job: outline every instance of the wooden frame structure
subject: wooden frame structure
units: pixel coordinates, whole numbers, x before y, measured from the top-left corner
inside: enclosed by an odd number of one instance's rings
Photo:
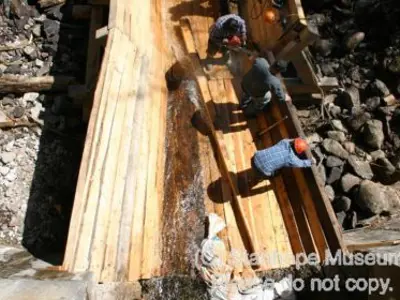
[[[251,32],[251,37],[254,42],[260,46],[263,51],[272,51],[276,60],[284,60],[292,62],[297,72],[297,78],[285,78],[285,82],[288,89],[291,94],[319,93],[323,90],[329,90],[338,86],[338,81],[334,78],[327,77],[319,78],[314,70],[310,61],[310,54],[308,49],[308,45],[315,41],[319,36],[317,30],[309,26],[301,4],[301,0],[288,0],[286,5],[280,10],[281,18],[286,18],[287,26],[284,28],[278,24],[268,24],[263,21],[262,11],[268,7],[273,7],[271,0],[260,1],[258,0],[248,0],[241,6],[241,11],[246,20]]]

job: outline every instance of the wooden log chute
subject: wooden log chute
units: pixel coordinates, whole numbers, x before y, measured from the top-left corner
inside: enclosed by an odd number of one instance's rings
[[[217,15],[217,10],[212,6],[204,6],[196,2],[180,6],[181,0],[167,0],[167,5],[180,7],[179,16],[187,16],[189,22],[180,23],[163,15],[163,1],[110,0],[108,24],[92,19],[90,34],[94,46],[88,49],[92,56],[86,69],[99,69],[99,74],[87,72],[87,87],[91,81],[95,88],[88,129],[75,198],[63,268],[71,272],[92,271],[96,281],[131,281],[165,275],[178,270],[162,270],[163,230],[176,230],[162,227],[163,218],[175,218],[175,216],[164,216],[162,210],[168,199],[164,199],[164,185],[167,179],[164,150],[166,130],[168,92],[165,81],[165,69],[174,61],[164,40],[168,34],[165,27],[182,26],[182,44],[194,68],[194,78],[197,84],[202,115],[211,130],[210,137],[187,137],[198,140],[204,192],[203,200],[207,213],[215,212],[225,220],[227,227],[220,235],[229,250],[260,254],[282,254],[274,261],[261,261],[258,266],[260,270],[286,268],[294,263],[294,254],[316,252],[322,259],[327,251],[344,250],[340,229],[313,170],[288,170],[270,181],[252,182],[254,175],[251,166],[251,158],[256,150],[270,146],[282,138],[298,136],[302,134],[292,110],[285,105],[273,104],[271,113],[259,116],[257,120],[245,120],[238,107],[240,96],[240,76],[232,74],[224,65],[217,76],[207,77],[202,68],[208,37],[208,30]],[[91,18],[98,18],[108,1],[92,0]],[[288,115],[286,120],[258,138],[257,133],[278,121]],[[175,255],[177,262],[187,255],[187,248]],[[247,260],[234,267],[236,271],[246,269]],[[103,30],[102,41],[96,39],[96,31]],[[102,44],[105,48],[103,57],[98,53]],[[277,29],[263,29],[265,33]]]

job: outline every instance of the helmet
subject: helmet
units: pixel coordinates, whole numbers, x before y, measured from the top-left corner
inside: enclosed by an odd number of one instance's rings
[[[267,23],[271,24],[275,24],[278,20],[278,13],[276,9],[272,8],[267,8],[264,13],[264,21]]]
[[[231,37],[229,41],[229,45],[234,46],[239,46],[241,45],[241,41],[239,37],[234,35],[234,36]]]
[[[307,143],[304,139],[300,138],[296,138],[294,141],[294,147],[297,154],[301,154],[305,152],[308,148],[308,144]]]

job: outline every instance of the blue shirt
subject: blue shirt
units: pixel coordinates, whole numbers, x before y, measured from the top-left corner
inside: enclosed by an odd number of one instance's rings
[[[268,62],[265,58],[259,57],[255,59],[255,60],[251,69],[243,76],[242,83],[242,87],[244,92],[250,96],[255,98],[262,97],[269,91],[272,91],[276,96],[279,101],[285,101],[286,98],[280,79],[273,75],[269,70],[270,67]]]
[[[246,38],[246,27],[245,22],[242,18],[237,15],[233,14],[230,14],[222,16],[221,17],[217,19],[216,23],[211,27],[210,32],[210,39],[218,43],[221,43],[223,39],[228,38],[228,32],[224,31],[223,26],[226,21],[231,18],[237,20],[239,24],[239,31],[235,34],[242,38],[242,40]]]
[[[267,176],[272,176],[276,170],[280,169],[284,167],[298,167],[302,168],[307,167],[311,167],[312,162],[308,159],[302,160],[297,156],[292,148],[292,144],[290,139],[284,139],[280,141],[280,142],[273,146],[256,152],[254,156],[254,163],[257,168],[263,173]]]

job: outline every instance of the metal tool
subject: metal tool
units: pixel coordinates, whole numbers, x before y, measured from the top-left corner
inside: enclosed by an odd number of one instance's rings
[[[276,122],[267,128],[262,130],[258,132],[257,136],[260,137],[262,136],[274,128],[279,125],[287,119],[288,119],[288,116],[283,117],[281,120],[280,120]]]

